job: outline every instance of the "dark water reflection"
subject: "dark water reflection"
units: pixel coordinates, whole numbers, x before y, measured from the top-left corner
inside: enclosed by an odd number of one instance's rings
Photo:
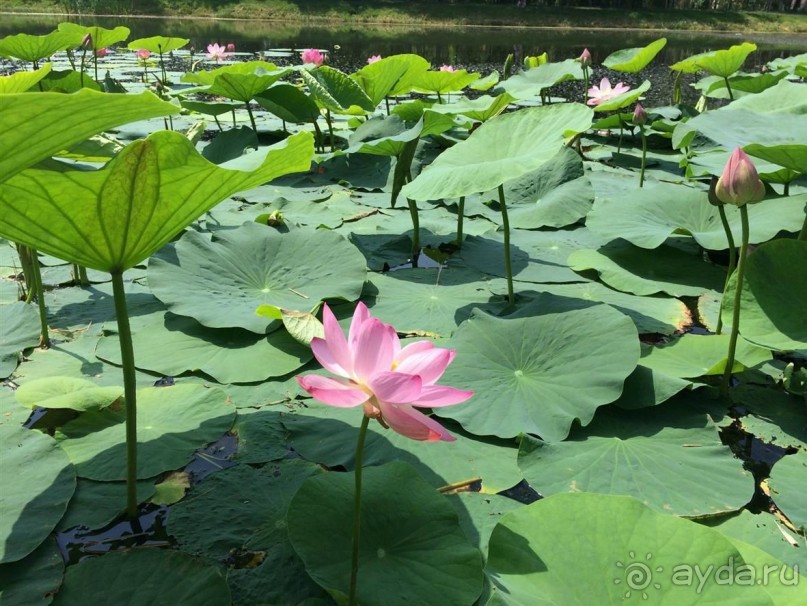
[[[444,63],[468,67],[501,64],[508,53],[514,52],[518,55],[534,55],[547,51],[552,61],[578,56],[584,47],[589,47],[596,63],[617,49],[644,45],[664,35],[669,41],[656,62],[667,65],[696,53],[723,48],[747,40],[757,43],[759,51],[751,56],[747,69],[763,64],[775,58],[807,52],[807,35],[708,33],[620,30],[571,30],[524,28],[481,28],[372,27],[366,26],[327,28],[259,21],[128,18],[95,18],[81,21],[109,27],[123,24],[132,30],[131,39],[156,35],[186,36],[197,49],[202,49],[210,42],[235,43],[239,51],[257,51],[275,48],[297,49],[315,47],[330,50],[332,64],[338,67],[353,68],[365,63],[367,56],[379,54],[385,56],[400,53],[418,53],[437,65]],[[42,34],[52,31],[63,18],[39,16],[17,16],[3,15],[0,19],[0,36],[22,32]]]

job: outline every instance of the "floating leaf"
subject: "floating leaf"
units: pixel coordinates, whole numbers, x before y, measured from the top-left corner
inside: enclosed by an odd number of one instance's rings
[[[786,456],[776,463],[771,471],[769,482],[771,490],[771,496],[778,507],[796,527],[804,531],[807,527],[807,505],[803,498],[802,488],[807,480],[807,452],[800,450],[794,454]]]
[[[63,532],[77,526],[82,526],[93,529],[103,527],[124,513],[126,508],[127,488],[124,482],[112,482],[106,481],[100,482],[79,478],[77,481],[76,490],[72,497],[65,513],[57,526],[56,531]],[[148,500],[155,492],[155,487],[153,481],[144,480],[136,483],[136,494],[138,503],[142,503]]]
[[[66,408],[78,411],[97,410],[110,405],[123,396],[123,387],[101,387],[90,381],[81,378],[61,376],[53,376],[25,382],[15,392],[16,400],[26,406],[33,408],[37,406],[50,409]]]
[[[21,359],[21,354],[25,349],[34,347],[38,344],[41,332],[41,327],[37,310],[35,306],[19,301],[13,303],[0,306],[3,320],[0,324],[0,378],[4,379],[10,375],[16,368]]]
[[[706,335],[686,334],[666,344],[652,348],[643,353],[642,364],[647,367],[671,377],[686,378],[695,378],[703,376],[722,375],[726,367],[729,338],[729,334],[715,335]],[[771,359],[770,352],[747,343],[739,342],[737,347],[735,360],[732,372],[737,373]]]
[[[51,602],[53,596],[61,585],[64,572],[64,561],[55,540],[48,539],[26,557],[13,563],[0,564],[0,600],[4,606],[45,606]]]
[[[603,66],[615,71],[630,73],[637,73],[646,67],[657,55],[665,46],[667,42],[666,38],[661,38],[643,47],[623,49],[613,52],[602,62]]]

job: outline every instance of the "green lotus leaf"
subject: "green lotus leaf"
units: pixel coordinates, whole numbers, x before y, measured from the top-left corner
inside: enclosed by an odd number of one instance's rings
[[[206,160],[218,165],[240,158],[251,150],[258,149],[259,145],[258,140],[257,133],[250,128],[245,126],[227,129],[226,131],[218,133],[210,143],[202,149],[201,154]]]
[[[139,38],[130,42],[126,47],[132,50],[138,50],[142,49],[147,50],[153,53],[168,53],[182,48],[189,43],[189,39],[176,37],[154,36],[146,38]]]
[[[439,94],[461,91],[470,84],[479,79],[479,73],[470,73],[463,69],[454,71],[424,71],[415,73],[412,78],[413,90],[423,93],[434,93]]]
[[[791,447],[807,450],[807,408],[803,404],[803,399],[785,392],[772,390],[760,385],[743,384],[733,388],[731,393],[733,402],[746,408],[748,413],[739,419],[743,430],[766,443],[774,443],[783,448]]]
[[[312,136],[306,133],[298,134],[247,158],[253,170],[249,172],[218,167],[200,156],[191,142],[181,132],[161,131],[129,145],[103,169],[94,171],[61,172],[31,169],[8,180],[0,188],[0,232],[3,236],[72,262],[103,271],[119,272],[132,267],[154,253],[197,217],[230,194],[258,185],[290,172],[307,170],[313,153]]]
[[[754,52],[758,47],[752,43],[744,42],[739,45],[733,45],[729,49],[719,50],[700,55],[695,61],[697,67],[710,73],[711,74],[725,78],[730,76],[740,69],[750,53]]]
[[[125,512],[127,491],[125,482],[100,482],[79,478],[77,482],[76,490],[64,515],[57,526],[57,531],[62,532],[78,526],[84,526],[88,528],[101,528]],[[148,500],[155,492],[154,482],[150,480],[137,482],[136,491],[138,504]]]
[[[429,65],[428,61],[416,54],[400,54],[383,58],[379,61],[365,66],[350,76],[356,81],[376,107],[385,97],[407,94],[413,89],[413,83],[420,73],[428,71]]]
[[[375,109],[376,105],[373,101],[354,80],[339,70],[326,66],[322,66],[313,70],[300,70],[303,82],[307,85],[312,99],[321,107],[340,114],[362,115]]]
[[[231,112],[242,107],[242,103],[226,102],[210,102],[191,100],[179,97],[180,104],[183,108],[206,115],[217,116]]]
[[[172,508],[168,523],[170,533],[177,538],[184,550],[203,555],[214,560],[235,559],[235,566],[228,570],[227,581],[236,604],[297,604],[309,599],[326,598],[327,594],[308,576],[302,562],[290,544],[286,528],[289,503],[303,482],[322,473],[319,466],[297,459],[268,464],[260,468],[241,466],[216,473],[206,480],[204,485],[192,488],[187,498]],[[240,556],[245,563],[237,563]]]
[[[215,329],[205,328],[192,319],[167,314],[164,319],[160,313],[157,317],[152,316],[132,321],[134,345],[137,355],[135,362],[138,368],[169,376],[176,376],[191,371],[200,371],[221,383],[251,383],[289,374],[302,366],[313,357],[310,348],[299,343],[284,330],[278,330],[268,335],[258,335],[243,329]],[[119,341],[116,333],[111,333],[98,342],[96,356],[115,364],[121,365]]]
[[[801,489],[807,477],[807,452],[800,450],[793,454],[787,455],[777,462],[771,471],[769,482],[771,490],[771,496],[778,507],[796,527],[804,531],[807,527],[807,505],[804,501]]]
[[[613,52],[602,62],[603,66],[615,71],[630,73],[637,73],[646,67],[657,55],[665,46],[667,42],[666,38],[661,38],[643,47],[623,49]]]
[[[702,385],[678,378],[669,376],[661,372],[656,371],[640,364],[626,380],[620,398],[614,402],[615,406],[627,410],[631,410],[655,406],[664,402],[686,389],[693,389]],[[650,346],[642,345],[643,352]]]
[[[643,353],[641,363],[647,367],[672,377],[685,378],[695,378],[703,376],[722,375],[726,366],[729,338],[729,334],[711,335],[686,334],[666,344],[653,347]],[[771,356],[769,351],[746,342],[737,344],[736,358],[731,372],[736,373],[770,360]]]
[[[395,461],[404,461],[414,466],[422,476],[436,488],[474,478],[481,479],[481,492],[492,494],[512,487],[523,479],[516,463],[517,451],[512,443],[494,439],[480,439],[448,426],[456,441],[424,444],[405,437],[374,422],[368,428],[363,464],[373,466]],[[294,414],[283,414],[280,419],[289,446],[302,457],[329,468],[342,467],[350,471],[355,469],[355,438],[363,416],[358,410],[339,408],[312,402]]]
[[[584,493],[554,495],[504,515],[490,537],[486,572],[493,585],[493,598],[488,604],[499,606],[528,606],[560,604],[618,604],[630,600],[663,605],[690,606],[706,603],[745,601],[762,605],[784,603],[771,599],[762,583],[763,564],[771,564],[767,555],[760,559],[746,558],[736,545],[719,532],[685,519],[654,511],[632,497]],[[729,566],[747,571],[746,562],[751,566],[751,577],[745,574],[743,584],[720,582],[729,573]],[[559,550],[571,528],[581,540]],[[789,587],[789,596],[797,602],[801,587]],[[722,567],[726,570],[722,577],[715,572]]]
[[[3,514],[0,518],[0,565],[20,560],[35,550],[49,535],[61,518],[76,487],[76,472],[68,457],[53,438],[36,430],[30,430],[14,424],[1,424],[0,429],[0,481],[3,487]]]
[[[420,138],[423,128],[423,122],[422,118],[413,126],[409,127],[398,115],[394,114],[386,117],[377,116],[369,119],[363,123],[350,135],[349,142],[350,147],[344,153],[364,153],[373,155],[397,157],[401,154],[408,143]]]
[[[0,324],[0,378],[4,379],[13,373],[21,359],[21,353],[26,349],[37,346],[41,332],[41,328],[36,307],[19,301],[13,303],[0,306],[0,312],[3,320]]]
[[[22,93],[28,90],[51,72],[52,67],[52,63],[47,63],[39,69],[32,71],[20,71],[8,76],[0,76],[0,94]]]
[[[718,209],[708,203],[706,191],[680,185],[661,183],[647,183],[644,188],[627,192],[618,196],[606,195],[598,198],[586,220],[586,225],[594,232],[613,239],[622,238],[637,246],[647,249],[655,249],[675,234],[690,234],[698,244],[709,250],[724,250],[729,247]],[[748,206],[750,229],[750,242],[756,244],[770,240],[782,230],[797,232],[803,222],[803,206],[807,199],[799,204],[800,197],[771,198],[760,203]],[[740,241],[741,225],[739,208],[730,205],[723,205],[735,242]]]
[[[768,63],[768,68],[772,71],[785,71],[792,74],[800,67],[807,67],[807,52],[787,57],[778,57]]]
[[[485,91],[489,90],[494,86],[499,83],[501,76],[497,70],[493,70],[488,76],[483,77],[472,83],[468,87],[474,90]]]
[[[298,229],[285,233],[251,222],[236,229],[218,232],[212,239],[190,230],[169,250],[151,260],[148,273],[149,286],[157,297],[163,301],[171,312],[194,318],[203,325],[214,328],[240,327],[259,334],[278,328],[279,324],[255,313],[256,308],[264,304],[286,309],[310,310],[326,299],[354,300],[359,297],[366,277],[366,263],[360,252],[341,235],[327,230]]]
[[[740,303],[740,334],[748,341],[769,349],[807,351],[807,324],[804,320],[807,315],[807,272],[795,269],[807,266],[807,241],[781,239],[762,244],[748,257]],[[730,323],[733,316],[737,274],[733,274],[724,295],[723,320]]]
[[[725,279],[723,272],[717,267],[703,262],[700,256],[666,244],[655,249],[653,255],[649,256],[644,250],[623,241],[616,240],[596,250],[577,250],[568,257],[569,266],[576,271],[594,270],[598,272],[603,282],[615,289],[639,295],[649,295],[664,293],[674,296],[698,296],[708,290],[719,290]]]
[[[361,497],[362,509],[357,585],[357,596],[360,603],[368,606],[412,603],[424,606],[473,603],[482,589],[482,564],[480,552],[468,543],[453,506],[406,463],[394,462],[364,469]],[[332,595],[347,596],[350,576],[351,526],[342,522],[350,518],[353,507],[353,474],[332,472],[306,480],[292,499],[288,515],[288,532],[293,546],[304,562],[311,577]],[[329,536],[329,541],[322,542],[322,536]]]
[[[237,63],[209,71],[189,72],[182,77],[182,81],[201,85],[207,87],[202,91],[207,94],[221,96],[247,103],[291,71],[291,68],[279,68],[274,64],[263,61],[253,61]]]
[[[500,88],[516,99],[524,99],[540,95],[543,90],[563,82],[583,79],[583,71],[579,61],[572,59],[560,62],[546,63],[512,76],[501,83]]]
[[[13,563],[0,564],[0,596],[3,606],[45,606],[52,601],[52,597],[60,587],[63,578],[65,565],[55,539],[48,539],[26,557]]]
[[[635,89],[631,89],[594,107],[594,110],[598,112],[613,111],[634,105],[644,94],[651,86],[650,80],[645,80],[640,86]]]
[[[429,111],[442,114],[453,115],[461,115],[477,122],[484,122],[501,113],[506,109],[511,102],[516,99],[507,93],[503,93],[493,97],[486,95],[479,96],[475,99],[470,99],[463,97],[453,103],[435,104],[429,107]]]
[[[751,94],[758,94],[776,85],[788,75],[785,71],[778,73],[752,74],[741,73],[731,76],[728,80],[734,99]],[[727,99],[731,97],[726,86],[726,79],[716,76],[708,76],[693,84],[693,88],[700,91],[704,95],[709,97]]]
[[[55,53],[80,44],[84,34],[69,33],[61,31],[53,31],[46,35],[38,36],[23,33],[7,36],[0,40],[0,56],[9,59],[14,58],[24,61],[38,62],[42,59],[50,57]]]
[[[123,396],[123,387],[100,387],[91,381],[75,377],[61,376],[53,376],[25,382],[15,392],[15,397],[20,404],[33,408],[37,406],[50,409],[61,408],[66,408],[78,411],[96,410],[107,407]]]
[[[232,425],[236,410],[227,402],[225,393],[219,389],[210,389],[198,384],[179,384],[168,387],[153,387],[137,390],[138,428],[138,466],[137,475],[139,479],[152,477],[162,472],[182,467],[191,459],[195,450],[221,437]],[[63,427],[59,439],[59,444],[76,467],[78,475],[83,478],[103,481],[120,480],[126,478],[125,409],[123,404],[98,411],[86,412]]]
[[[84,26],[79,24],[68,22],[63,22],[58,25],[58,31],[73,35],[78,37],[79,43],[84,36],[88,34],[91,36],[91,48],[95,51],[102,48],[106,48],[118,43],[126,40],[130,34],[130,29],[126,27],[120,26],[110,29],[105,28],[98,26]]]
[[[138,95],[110,95],[87,90],[68,96],[56,93],[8,94],[0,96],[0,176],[0,182],[61,150],[81,142],[90,136],[114,126],[138,120],[178,113],[179,108],[160,99],[149,91]],[[48,132],[48,137],[39,136],[43,132]]]
[[[628,317],[605,305],[596,304],[587,308],[562,308],[536,316],[516,318],[499,318],[476,312],[458,328],[451,341],[452,346],[458,355],[443,377],[444,383],[475,391],[474,398],[461,406],[440,408],[438,415],[458,420],[465,429],[475,434],[511,437],[524,433],[534,433],[551,442],[565,439],[576,419],[584,426],[590,422],[597,407],[618,399],[625,378],[634,370],[639,359],[639,349],[636,328]],[[577,365],[580,359],[587,359],[587,370],[581,373]]]
[[[304,123],[315,122],[320,115],[319,109],[314,101],[307,95],[291,84],[279,83],[256,95],[254,99],[259,105],[282,120],[293,123]]]
[[[573,134],[585,131],[591,124],[592,110],[579,104],[557,104],[527,109],[497,116],[481,126],[466,140],[446,150],[425,170],[411,182],[403,187],[401,195],[414,200],[431,200],[443,198],[455,198],[489,190],[536,169],[557,155],[565,139]],[[511,136],[518,131],[519,137]]]
[[[632,496],[661,513],[697,517],[738,510],[750,500],[754,490],[754,478],[721,442],[720,435],[708,415],[693,408],[688,409],[679,401],[671,401],[664,405],[632,411],[611,407],[599,411],[589,426],[574,430],[567,440],[549,445],[529,436],[522,438],[519,456],[519,465],[531,486],[545,496],[565,492],[585,492]]]
[[[198,603],[199,597],[203,595],[206,606],[229,606],[231,602],[230,592],[221,571],[214,563],[190,556],[179,551],[158,549],[133,549],[108,553],[100,557],[86,559],[68,569],[62,586],[53,602],[54,606],[75,606],[89,604],[128,604],[132,606],[148,606],[161,603],[179,605]]]

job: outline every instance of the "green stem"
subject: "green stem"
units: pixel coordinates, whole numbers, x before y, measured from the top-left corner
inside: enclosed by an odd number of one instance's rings
[[[805,219],[802,228],[798,237],[798,240],[803,241],[807,241],[807,214],[805,214]]]
[[[127,459],[126,475],[127,491],[127,516],[133,520],[138,514],[138,501],[136,491],[137,469],[137,426],[136,403],[136,383],[133,345],[126,302],[122,272],[111,272],[112,280],[114,301],[121,353],[122,367],[124,383],[126,445]]]
[[[730,100],[731,101],[735,100],[734,99],[733,92],[730,85],[728,78],[729,77],[724,77],[725,84],[727,89]]]
[[[161,69],[163,84],[167,84],[167,73],[165,67],[164,61],[163,54],[161,50],[161,45],[157,48],[159,48],[159,61]]]
[[[89,286],[90,283],[88,278],[86,266],[85,268],[83,265],[78,265],[78,279],[79,285],[83,287],[85,286]]]
[[[589,72],[588,67],[584,67],[583,70],[584,79],[583,98],[582,103],[585,105],[588,99],[589,81]]]
[[[464,213],[465,199],[465,195],[459,198],[458,214],[457,233],[457,245],[458,249],[461,248],[463,240]]]
[[[355,456],[355,469],[354,473],[355,481],[353,519],[351,573],[349,595],[349,606],[357,606],[357,594],[356,596],[358,567],[361,511],[362,470],[363,452],[365,439],[370,418],[366,416],[364,416],[360,427]]]
[[[624,130],[623,126],[623,122],[620,114],[618,119],[619,121],[619,136],[617,153],[621,153],[621,148],[623,140],[623,134]]]
[[[420,253],[419,234],[419,220],[418,209],[415,201],[407,198],[407,201],[413,226],[413,235],[412,239],[413,243],[412,250],[412,267],[414,268],[418,266],[418,258]]]
[[[734,304],[732,322],[726,367],[724,373],[720,389],[723,396],[727,397],[735,359],[737,338],[739,330],[741,298],[749,236],[749,227],[747,206],[743,204],[740,208],[742,227],[742,240],[737,268],[737,278],[735,286]]]
[[[254,116],[249,104],[248,100],[245,104],[250,120],[253,130],[257,136],[258,133],[256,124]]]
[[[498,188],[499,196],[499,202],[504,233],[504,243],[505,269],[507,282],[508,300],[510,304],[514,303],[513,279],[512,274],[510,247],[510,232],[509,219],[507,213],[505,201],[503,185],[501,183]]]
[[[681,88],[681,82],[683,71],[677,71],[674,82],[673,87],[671,102],[673,104],[677,104],[681,103],[682,99]]]
[[[223,129],[220,122],[219,123],[218,117],[214,115],[214,120],[220,132],[223,132]]]
[[[389,116],[391,112],[390,111],[389,97],[385,97],[386,111],[387,115]]]
[[[719,213],[729,247],[729,264],[727,270],[727,274],[724,286],[723,293],[725,293],[728,286],[729,280],[734,271],[736,264],[736,245],[726,215],[724,205],[720,204],[718,208]],[[718,317],[718,321],[716,331],[718,335],[722,333],[722,317],[723,299],[721,298]]]
[[[331,152],[335,152],[335,141],[330,110],[326,109],[325,117],[329,132],[329,136],[330,142]]]
[[[324,138],[321,130],[316,120],[315,119],[312,123],[314,127],[316,134],[316,147],[318,151],[324,153]]]
[[[37,252],[34,248],[30,248],[32,262],[31,266],[34,286],[36,293],[40,319],[41,333],[39,346],[43,348],[49,348],[50,344],[48,330],[47,312],[45,304],[45,300],[41,274]]]
[[[641,189],[644,183],[645,175],[646,161],[647,145],[646,134],[645,136],[644,128],[640,125],[640,130],[642,145],[642,155],[641,162],[640,179],[640,183],[639,185]]]

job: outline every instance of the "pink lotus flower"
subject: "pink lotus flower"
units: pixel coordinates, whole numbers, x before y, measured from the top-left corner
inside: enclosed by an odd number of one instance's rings
[[[585,68],[591,65],[592,58],[589,50],[586,47],[577,60],[581,61],[580,62],[582,67]]]
[[[454,72],[456,71],[454,67],[450,65],[445,65],[444,63],[439,69],[439,71],[450,72]]]
[[[743,206],[748,203],[758,202],[765,197],[765,188],[752,161],[741,148],[736,148],[732,153],[715,187],[715,194],[721,202],[738,206]]]
[[[230,55],[226,51],[225,47],[216,43],[212,43],[207,46],[207,52],[205,56],[208,60],[215,60],[216,62],[223,61],[229,59]]]
[[[109,48],[101,48],[97,50],[94,52],[96,58],[102,58],[106,56],[109,52]]]
[[[305,49],[301,54],[303,63],[309,64],[313,64],[318,67],[322,65],[325,59],[325,55],[316,49]]]
[[[595,85],[591,87],[588,91],[589,100],[587,102],[588,105],[595,106],[599,105],[624,93],[631,89],[620,81],[613,89],[608,78],[603,78],[600,83],[599,87]]]
[[[382,59],[381,55],[376,55],[372,56],[367,59],[367,63],[370,64],[380,61]]]
[[[229,53],[233,53],[235,50],[235,44],[231,42],[227,44],[226,49]]]
[[[470,398],[473,392],[435,384],[455,356],[455,351],[436,347],[428,341],[417,341],[402,348],[394,328],[371,316],[364,303],[359,303],[354,311],[347,340],[329,307],[325,305],[323,311],[325,338],[313,338],[311,344],[315,357],[325,369],[345,380],[315,375],[296,377],[300,386],[315,398],[329,405],[344,408],[362,405],[366,417],[378,419],[380,423],[411,439],[429,441],[451,441],[456,440],[440,424],[413,407],[437,407],[458,404]]]
[[[136,51],[136,55],[138,59],[145,61],[145,60],[150,59],[149,58],[151,54],[149,50],[145,49],[140,49]]]

